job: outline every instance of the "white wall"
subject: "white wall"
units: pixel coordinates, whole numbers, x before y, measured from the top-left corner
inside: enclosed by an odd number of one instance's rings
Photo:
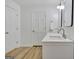
[[[20,6],[13,1],[11,0],[6,0],[6,7],[5,5],[6,9],[6,16],[5,14],[6,18],[6,30],[4,31],[8,32],[8,35],[7,33],[5,37],[6,43],[5,41],[6,45],[5,51],[7,52],[15,48],[20,46]]]
[[[31,16],[30,12],[26,11],[28,10],[24,8],[24,10],[21,6],[21,46],[28,46],[32,45],[32,40],[33,42],[31,34],[31,27],[32,29],[31,24]]]

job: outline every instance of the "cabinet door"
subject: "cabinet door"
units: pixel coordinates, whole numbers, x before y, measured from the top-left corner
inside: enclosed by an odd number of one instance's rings
[[[44,43],[47,45],[44,45],[42,49],[44,50],[42,50],[43,58],[44,59],[73,59],[73,54],[74,56],[73,51],[73,44],[68,43],[70,44],[67,43],[67,44],[62,43],[64,44],[59,43],[61,44],[56,43],[52,44],[50,43],[46,44],[48,43]],[[50,46],[50,44],[51,44],[51,45]]]

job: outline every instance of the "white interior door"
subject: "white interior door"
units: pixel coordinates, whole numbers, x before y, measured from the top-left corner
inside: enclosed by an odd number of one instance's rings
[[[6,25],[5,35],[6,47],[6,51],[8,51],[18,46],[18,15],[17,11],[13,9],[6,6],[6,16],[5,14],[6,18],[5,22],[6,20],[6,24],[5,27]]]
[[[41,11],[35,11],[37,12],[33,12],[32,15],[32,32],[33,44],[36,45],[40,45],[41,43],[42,38],[45,36],[46,29],[46,25],[45,12]]]

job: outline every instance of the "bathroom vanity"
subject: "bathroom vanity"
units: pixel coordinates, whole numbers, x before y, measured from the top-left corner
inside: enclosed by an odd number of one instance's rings
[[[74,49],[73,44],[73,40],[63,38],[62,36],[61,38],[61,35],[57,33],[47,33],[47,34],[43,40],[42,41],[43,49],[42,54],[43,52],[43,59],[73,59],[73,47]]]
[[[74,31],[66,30],[65,27],[67,27],[67,29],[72,27],[73,25],[73,0],[60,0],[60,2],[57,7],[58,11],[58,27],[60,27],[60,29],[59,28],[57,32],[56,30],[58,29],[55,29],[55,34],[53,31],[54,31],[54,28],[52,29],[53,26],[51,25],[50,27],[51,31],[49,31],[45,37],[44,37],[42,41],[43,49],[42,51],[43,55],[43,59],[74,59],[74,43],[73,39],[66,37],[69,36],[69,37],[74,35],[69,33]],[[66,34],[64,33],[68,33],[71,35]],[[60,31],[61,33],[58,32]],[[69,31],[71,32],[66,32]]]

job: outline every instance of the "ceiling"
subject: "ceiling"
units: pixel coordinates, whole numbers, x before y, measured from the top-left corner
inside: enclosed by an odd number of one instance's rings
[[[14,1],[20,5],[28,6],[29,5],[58,5],[59,4],[59,0],[12,0]]]

